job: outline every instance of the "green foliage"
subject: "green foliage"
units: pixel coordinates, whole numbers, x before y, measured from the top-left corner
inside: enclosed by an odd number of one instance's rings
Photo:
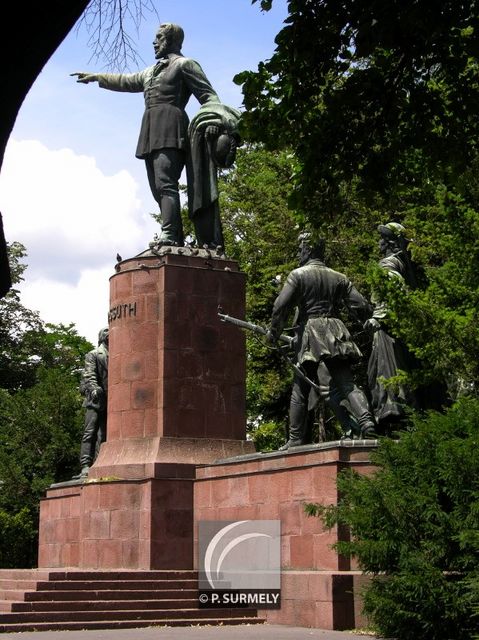
[[[10,513],[0,508],[0,567],[5,568],[29,568],[35,565],[38,541],[38,537],[36,517],[29,509],[25,507],[13,515]]]
[[[291,178],[296,160],[289,152],[269,153],[259,146],[248,145],[238,149],[235,167],[220,177],[220,205],[228,254],[239,263],[248,278],[247,297],[248,307],[255,310],[255,319],[260,320],[268,314],[279,285],[275,277],[287,274],[296,264],[297,236],[302,222],[288,206],[288,198],[291,191]]]
[[[259,63],[257,71],[243,71],[234,80],[242,86],[245,107],[243,135],[248,139],[265,143],[269,149],[292,148],[300,161],[296,184],[297,203],[307,212],[313,199],[333,207],[343,182],[357,179],[361,191],[380,192],[392,197],[420,182],[439,179],[449,181],[465,170],[476,155],[479,126],[476,107],[479,96],[479,23],[477,1],[458,2],[451,0],[403,0],[384,3],[377,0],[288,0],[289,14],[275,41],[277,46],[271,59]],[[266,11],[272,3],[260,3]]]
[[[233,169],[222,174],[219,181],[220,193],[220,205],[228,256],[238,261],[240,268],[246,275],[246,314],[249,321],[265,326],[269,325],[273,303],[283,279],[290,269],[297,266],[295,258],[299,225],[299,220],[288,207],[288,198],[291,191],[291,175],[294,169],[294,158],[287,152],[275,153],[267,152],[259,146],[246,145],[238,150],[236,163]],[[267,448],[273,447],[279,438],[284,441],[284,419],[289,399],[291,376],[289,367],[277,352],[271,349],[255,336],[247,334],[247,407],[249,428],[253,430],[263,421],[276,424],[276,435],[266,443],[264,435],[257,441]]]
[[[79,446],[82,432],[82,421],[81,397],[78,390],[78,380],[69,373],[58,368],[49,369],[41,368],[38,372],[37,383],[30,388],[12,394],[0,389],[0,477],[2,481],[2,492],[0,496],[0,505],[13,510],[24,504],[33,510],[38,507],[38,501],[48,486],[55,481],[70,479],[78,465]]]
[[[82,399],[78,390],[78,375],[60,366],[50,368],[41,366],[36,372],[36,383],[26,389],[21,389],[14,393],[0,388],[0,509],[7,532],[15,531],[16,545],[10,545],[10,534],[0,538],[0,566],[34,566],[36,562],[39,502],[52,482],[70,479],[77,470],[83,423]],[[18,549],[31,549],[18,565],[21,554]]]
[[[73,326],[44,324],[38,315],[22,306],[18,292],[13,288],[0,303],[0,566],[34,566],[36,561],[39,502],[52,482],[70,479],[77,469],[83,422],[82,398],[78,390],[85,355],[93,346],[78,334]],[[8,247],[14,284],[18,283],[25,268],[22,261],[26,254],[25,248],[17,242]]]
[[[401,217],[413,238],[411,245],[412,256],[420,269],[420,285],[417,289],[406,291],[397,279],[390,278],[374,264],[369,266],[366,277],[370,288],[374,290],[381,300],[386,300],[389,313],[386,321],[394,334],[402,338],[422,363],[420,375],[423,379],[446,380],[452,399],[465,392],[477,394],[479,379],[479,334],[478,330],[479,276],[479,245],[477,240],[479,228],[479,213],[477,203],[439,184],[435,194],[421,204],[405,207]]]
[[[444,414],[431,412],[423,418],[416,417],[411,431],[403,433],[398,442],[385,438],[371,458],[377,470],[371,475],[360,475],[354,472],[342,472],[337,480],[341,498],[338,506],[308,505],[310,515],[319,515],[328,528],[338,524],[349,526],[351,542],[340,542],[335,546],[340,553],[349,553],[357,558],[360,568],[374,576],[365,596],[365,611],[385,637],[399,637],[405,640],[424,638],[428,640],[470,639],[479,629],[479,620],[473,613],[478,606],[479,496],[479,399],[463,398]]]
[[[243,89],[245,113],[242,119],[244,138],[274,150],[284,149],[294,153],[288,201],[300,226],[306,224],[327,239],[326,264],[346,274],[367,298],[377,289],[390,309],[388,324],[422,363],[421,380],[411,379],[409,383],[445,384],[452,399],[463,393],[477,393],[478,360],[478,238],[479,223],[477,99],[479,95],[479,10],[475,0],[459,3],[443,0],[433,5],[425,0],[409,0],[398,2],[319,0],[288,0],[288,16],[277,38],[273,58],[259,64],[257,72],[245,71],[234,79]],[[404,223],[414,236],[413,256],[422,273],[420,285],[414,292],[406,292],[380,275],[375,266],[379,257],[377,225],[392,220]],[[364,366],[371,344],[370,337],[353,325],[352,332],[365,357],[357,372],[359,381],[364,381]],[[266,11],[272,3],[257,3]]]
[[[13,286],[6,295],[0,301],[0,388],[15,390],[23,386],[28,386],[33,383],[36,364],[32,357],[31,340],[42,328],[42,322],[37,312],[27,309],[21,304],[18,290],[13,287],[23,279],[23,273],[26,267],[21,262],[26,255],[25,246],[15,242],[7,245],[11,275]]]
[[[250,434],[255,445],[256,451],[265,452],[272,451],[276,451],[285,443],[285,435],[278,428],[278,424],[274,422],[261,422],[257,427],[252,429]]]
[[[260,63],[256,72],[246,71],[235,77],[244,94],[243,138],[268,150],[293,152],[287,201],[300,228],[307,224],[327,240],[326,264],[346,274],[366,297],[375,291],[388,307],[388,328],[403,340],[421,362],[420,376],[412,383],[447,383],[450,398],[442,404],[442,412],[412,416],[412,426],[397,441],[383,440],[374,459],[378,472],[369,477],[342,473],[339,484],[341,501],[338,507],[310,505],[309,512],[321,516],[326,525],[347,525],[351,531],[351,541],[337,544],[338,552],[353,554],[373,579],[365,599],[366,611],[384,636],[404,639],[469,640],[478,630],[479,590],[479,524],[478,391],[479,193],[478,188],[479,8],[476,2],[409,0],[385,3],[374,0],[288,0],[289,15],[276,39],[276,51],[270,60]],[[379,259],[377,225],[393,220],[405,225],[414,239],[411,250],[420,273],[419,287],[409,291],[376,267]],[[257,398],[256,416],[264,405],[263,388],[274,393],[276,370],[270,368],[250,378],[250,398]],[[353,334],[367,359],[371,338],[353,326]],[[269,295],[253,300],[267,321]],[[252,1],[267,11],[273,2]],[[458,399],[453,408],[445,409],[451,398]],[[280,254],[278,263],[290,267]]]

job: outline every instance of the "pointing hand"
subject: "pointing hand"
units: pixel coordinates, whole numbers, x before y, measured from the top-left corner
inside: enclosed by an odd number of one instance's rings
[[[70,76],[77,76],[77,82],[81,83],[85,83],[85,84],[99,80],[97,74],[86,72],[75,72],[70,74]]]

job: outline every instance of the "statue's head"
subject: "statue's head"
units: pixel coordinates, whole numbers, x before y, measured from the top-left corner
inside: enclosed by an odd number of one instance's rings
[[[406,249],[410,241],[410,240],[407,236],[406,228],[401,224],[397,222],[390,222],[386,224],[377,226],[380,234],[380,250],[384,253],[391,251],[401,251]]]
[[[180,53],[184,38],[184,31],[179,25],[171,23],[162,23],[159,27],[153,44],[155,52],[155,57],[158,59],[163,57],[170,53]]]
[[[110,328],[106,327],[99,331],[98,338],[98,345],[104,344],[108,346],[109,336],[109,329]]]
[[[322,238],[315,238],[311,232],[301,232],[298,237],[298,257],[300,265],[303,265],[311,259],[316,259],[323,260],[325,252],[325,240]]]

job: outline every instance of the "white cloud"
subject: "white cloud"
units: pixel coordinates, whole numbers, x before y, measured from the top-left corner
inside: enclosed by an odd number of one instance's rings
[[[20,141],[10,138],[0,178],[0,209],[3,215],[7,240],[20,242],[26,246],[28,267],[22,287],[22,299],[25,306],[39,311],[43,320],[56,323],[74,322],[80,334],[95,343],[98,330],[105,325],[109,299],[109,277],[113,274],[118,252],[126,259],[144,250],[159,227],[148,213],[141,213],[142,204],[138,196],[138,184],[128,172],[123,170],[112,176],[105,176],[97,166],[94,158],[76,154],[70,149],[51,150],[36,140]]]
[[[138,185],[127,171],[122,171],[112,176],[105,176],[96,165],[94,157],[76,155],[71,149],[50,150],[38,141],[21,141],[11,140],[8,145],[0,181],[0,206],[3,213],[7,239],[20,241],[26,246],[29,258],[30,277],[47,277],[57,280],[72,282],[78,278],[82,269],[102,266],[108,263],[114,264],[117,251],[125,257],[134,255],[147,247],[147,232],[153,236],[154,221],[140,212],[141,203],[137,195]]]
[[[42,278],[32,280],[28,279],[20,286],[22,304],[28,308],[39,311],[42,320],[56,324],[69,324],[73,322],[79,334],[96,345],[99,330],[108,325],[109,295],[109,278],[112,274],[112,270],[109,266],[95,270],[89,269],[82,271],[76,285]]]

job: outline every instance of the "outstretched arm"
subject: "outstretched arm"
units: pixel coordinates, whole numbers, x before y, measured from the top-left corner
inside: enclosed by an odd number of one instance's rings
[[[143,92],[145,80],[151,72],[151,68],[139,72],[130,74],[91,73],[87,72],[76,72],[69,75],[77,77],[77,82],[86,84],[92,82],[97,82],[101,88],[115,91],[128,92]]]
[[[77,82],[86,84],[92,82],[98,81],[98,74],[86,72],[75,72],[70,74],[70,76],[77,76]]]

